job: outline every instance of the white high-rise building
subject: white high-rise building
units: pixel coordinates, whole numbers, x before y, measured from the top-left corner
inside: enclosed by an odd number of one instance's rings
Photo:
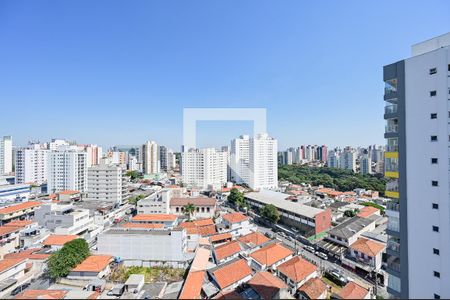
[[[147,141],[142,147],[142,154],[143,172],[148,175],[160,173],[160,169],[159,150],[158,145],[153,141]]]
[[[219,151],[213,148],[207,148],[203,149],[191,149],[187,152],[182,152],[182,176],[183,184],[189,187],[200,188],[205,190],[220,189],[227,181],[227,168],[228,154],[227,152]]]
[[[364,153],[360,158],[360,174],[364,175],[367,174],[372,174],[372,160],[369,154],[368,153]]]
[[[12,158],[13,154],[12,145],[12,137],[10,136],[4,136],[0,141],[0,175],[4,174],[8,174],[12,172],[12,167],[13,163]]]
[[[333,168],[341,168],[341,161],[340,152],[337,150],[330,150],[328,154],[328,158],[327,163],[328,167]]]
[[[176,160],[175,155],[172,149],[170,149],[164,146],[160,146],[159,148],[160,166],[161,170],[165,171],[166,172],[172,170],[176,167]]]
[[[52,139],[48,146],[49,146],[49,150],[53,151],[54,150],[58,150],[60,146],[69,146],[69,144],[66,140],[60,139]]]
[[[48,154],[48,192],[51,193],[59,192],[65,190],[77,190],[75,191],[85,192],[87,188],[87,153],[83,151],[79,151],[77,146],[59,146],[58,150],[50,151]]]
[[[231,141],[230,156],[230,165],[231,181],[240,184],[244,183],[249,184],[250,180],[250,165],[249,158],[250,154],[249,150],[250,144],[250,137],[247,135],[241,135],[240,137]]]
[[[357,154],[355,150],[347,147],[348,148],[345,148],[341,155],[340,164],[341,164],[341,168],[349,170],[351,170],[354,172],[356,172],[356,160]]]
[[[50,151],[43,146],[39,144],[31,144],[25,148],[20,148],[16,150],[15,165],[16,183],[22,184],[25,183],[31,183],[40,185],[47,182],[48,160],[48,152]]]
[[[384,115],[387,124],[385,134],[387,141],[387,150],[385,154],[385,176],[390,178],[385,194],[393,199],[387,206],[386,214],[389,219],[387,227],[388,238],[387,251],[388,292],[403,299],[411,298],[446,299],[450,298],[450,178],[449,168],[450,154],[449,150],[450,134],[449,120],[450,102],[450,33],[443,35],[412,46],[412,57],[384,66],[383,77],[385,84],[384,99],[386,103]]]
[[[277,153],[278,149],[277,144],[277,140],[264,133],[265,134],[258,134],[250,140],[249,155],[250,180],[249,183],[250,188],[255,190],[266,189],[273,189],[278,187],[278,172]]]
[[[123,170],[119,165],[101,163],[101,164],[88,168],[88,184],[86,201],[104,201],[111,202],[115,204],[121,204],[126,194],[125,178],[123,175]]]

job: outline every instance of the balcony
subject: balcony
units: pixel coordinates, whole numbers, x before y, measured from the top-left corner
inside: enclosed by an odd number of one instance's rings
[[[388,253],[392,255],[397,255],[397,257],[400,253],[400,243],[394,240],[390,239],[387,244],[386,251],[391,253]]]
[[[397,116],[398,108],[397,104],[393,104],[385,106],[384,117],[386,119],[388,119]]]
[[[398,124],[389,124],[385,126],[385,133],[389,133],[390,134],[394,133],[398,133]]]
[[[400,206],[400,204],[392,201],[390,201],[389,203],[388,201],[386,208],[387,210],[399,212]]]
[[[386,151],[389,152],[398,152],[398,145],[387,145],[386,147]]]

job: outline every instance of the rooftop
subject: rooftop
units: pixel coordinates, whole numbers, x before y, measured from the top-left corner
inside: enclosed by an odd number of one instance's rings
[[[68,292],[69,291],[63,290],[27,290],[23,292],[17,295],[16,295],[15,299],[63,299],[64,297]]]
[[[216,268],[211,270],[211,272],[220,288],[223,289],[239,281],[252,274],[252,270],[248,265],[246,259],[239,259],[227,263],[220,266]]]
[[[206,271],[195,271],[193,272],[189,272],[184,283],[182,290],[178,298],[181,299],[201,299],[201,291],[204,280],[205,279]]]
[[[303,284],[299,289],[299,291],[304,293],[305,294],[310,298],[308,299],[319,299],[320,296],[326,291],[327,291],[327,285],[319,278],[315,277],[310,279]]]
[[[65,190],[60,192],[57,194],[66,195],[73,195],[80,194],[80,192],[75,190]]]
[[[273,299],[276,293],[281,289],[287,288],[287,285],[277,277],[266,271],[261,271],[263,272],[258,272],[252,277],[248,283],[252,288],[254,290],[257,292],[261,299]]]
[[[291,250],[277,243],[273,243],[262,248],[250,254],[251,259],[252,258],[262,265],[270,266],[275,263],[293,254]]]
[[[80,237],[76,235],[50,235],[43,241],[43,245],[48,246],[62,246],[66,243],[78,238]]]
[[[190,270],[191,271],[197,271],[206,270],[211,252],[210,250],[202,247],[198,247],[196,251],[195,256],[191,265]]]
[[[278,271],[282,273],[288,277],[295,282],[299,282],[303,280],[317,270],[317,267],[313,264],[304,259],[299,256],[296,256],[291,259],[278,266]]]
[[[229,242],[224,244],[216,247],[215,249],[214,247],[214,253],[217,260],[219,261],[229,257],[240,252],[242,250],[239,242],[237,241],[231,241]]]
[[[22,263],[26,262],[27,259],[25,258],[12,258],[10,259],[6,259],[0,260],[0,273],[4,272]]]
[[[376,208],[371,206],[365,206],[365,207],[361,209],[357,215],[357,216],[362,218],[366,218],[380,211]]]
[[[3,226],[20,227],[25,227],[34,223],[36,223],[36,221],[30,220],[14,220],[10,222],[3,225]]]
[[[11,233],[19,231],[21,229],[20,227],[4,226],[0,226],[0,237]]]
[[[364,228],[378,220],[379,216],[378,216],[373,215],[366,218],[362,218],[357,216],[350,219],[344,222],[333,228],[329,231],[329,234],[332,235],[342,238],[347,239],[352,236],[356,233],[360,231]]]
[[[200,197],[196,197],[198,198],[172,198],[170,201],[170,206],[183,206],[188,204],[192,204],[196,206],[214,206],[216,203],[216,199],[214,198]]]
[[[230,213],[223,215],[223,219],[230,223],[239,223],[248,220],[248,217],[244,215],[243,214],[238,212],[233,212],[235,213]]]
[[[323,212],[323,209],[316,208],[295,202],[290,201],[285,199],[292,195],[268,190],[263,190],[259,192],[253,192],[245,194],[245,197],[265,204],[272,204],[278,208],[287,211],[303,216],[310,218],[314,218],[318,214]]]
[[[364,299],[369,292],[368,290],[352,281],[348,283],[344,286],[344,287],[338,294],[339,297],[343,299]]]
[[[270,241],[270,239],[264,235],[258,232],[253,232],[243,236],[239,237],[238,240],[243,243],[250,247],[253,247],[261,245],[269,241]]]
[[[142,223],[135,223],[127,222],[122,225],[123,228],[147,228],[151,229],[158,228],[164,228],[164,224],[160,224]]]
[[[16,258],[22,259],[43,260],[45,260],[49,258],[51,254],[43,252],[41,248],[28,248],[28,249],[13,253],[9,253],[4,255],[4,259],[18,259]]]
[[[99,272],[105,269],[113,259],[113,257],[109,255],[91,255],[73,269],[71,270],[74,272]]]
[[[350,248],[355,250],[361,253],[363,253],[371,257],[375,257],[377,255],[385,249],[385,245],[381,243],[369,239],[363,238],[358,238],[351,246],[350,244]]]
[[[219,234],[213,235],[209,237],[210,242],[214,243],[215,242],[221,241],[229,239],[231,240],[232,239],[232,235],[229,233],[223,233]]]
[[[176,221],[177,217],[176,215],[172,214],[138,214],[132,218],[132,221],[136,222],[147,221],[151,222],[152,221],[172,221],[170,222]]]
[[[13,205],[0,209],[0,214],[9,214],[20,211],[32,208],[38,206],[42,205],[42,202],[36,201],[27,201],[29,202],[25,202],[18,204]]]

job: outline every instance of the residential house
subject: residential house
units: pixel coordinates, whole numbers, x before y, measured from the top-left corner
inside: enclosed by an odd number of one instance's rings
[[[176,215],[172,214],[139,214],[135,216],[131,219],[132,224],[133,223],[137,223],[158,224],[163,224],[165,228],[171,228],[175,227],[178,223],[178,218]]]
[[[227,292],[233,290],[240,285],[250,280],[252,276],[252,270],[248,265],[246,259],[237,259],[232,261],[231,261],[212,269],[208,270],[209,273],[212,279],[223,292]]]
[[[369,299],[371,298],[371,294],[369,290],[352,281],[348,283],[347,283],[342,290],[339,293],[331,295],[331,299]]]
[[[298,293],[298,298],[301,299],[326,299],[327,295],[328,288],[326,284],[319,278],[315,277],[308,280],[299,288]]]
[[[242,251],[241,245],[238,241],[234,240],[221,245],[217,246],[213,249],[213,254],[215,261],[218,265],[231,260],[238,257],[240,252]]]
[[[66,243],[78,238],[80,237],[76,235],[49,235],[42,243],[45,248],[49,248],[52,251],[56,251],[61,249]]]
[[[278,276],[289,286],[291,293],[295,293],[304,283],[310,279],[318,276],[317,267],[313,264],[299,256],[295,256],[289,260],[279,265],[277,269]]]
[[[348,266],[353,269],[357,269],[360,264],[364,265],[369,267],[365,271],[380,270],[382,263],[382,254],[386,247],[386,245],[380,242],[375,241],[370,239],[359,237],[357,241],[350,245],[347,257],[342,262],[343,264]]]
[[[279,265],[292,258],[293,252],[289,249],[278,243],[272,243],[259,249],[253,252],[249,256],[250,262],[250,266],[257,271],[272,270],[276,270]]]
[[[0,208],[0,225],[4,224],[16,219],[27,219],[32,216],[33,216],[35,209],[42,205],[42,202],[36,201],[29,201],[17,204],[6,207]]]
[[[110,274],[110,264],[113,260],[113,256],[109,255],[91,255],[82,262],[72,269],[67,276],[68,280],[69,279],[90,280],[98,278],[103,278]]]
[[[216,199],[212,198],[201,197],[199,198],[172,198],[170,201],[170,213],[178,215],[185,215],[184,207],[188,204],[192,204],[195,206],[195,210],[192,216],[194,219],[203,218],[211,218],[215,216],[216,210]]]
[[[238,236],[245,235],[254,231],[256,231],[256,227],[250,222],[249,218],[241,213],[237,212],[233,213],[229,213],[222,216],[223,222],[225,228],[224,230],[225,232],[229,232],[234,236]]]
[[[270,273],[266,271],[260,271],[255,274],[247,283],[256,293],[259,297],[259,299],[269,300],[274,299],[283,299],[288,297],[279,297],[282,295],[288,295],[288,286],[281,280]]]

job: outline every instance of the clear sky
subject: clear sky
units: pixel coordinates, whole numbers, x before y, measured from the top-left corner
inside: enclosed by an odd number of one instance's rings
[[[182,142],[182,111],[184,107],[267,107],[269,134],[277,138],[281,148],[303,144],[354,145],[383,144],[384,140],[382,66],[410,56],[410,45],[450,31],[450,1],[319,1],[248,1],[238,0],[216,1],[163,0],[141,1],[39,1],[2,0],[0,4],[0,135],[12,135],[16,145],[23,145],[30,139],[68,138],[83,143],[95,143],[105,146],[117,144],[140,144],[147,140],[154,140],[178,150]],[[228,144],[233,137],[252,129],[250,122],[200,122],[198,129],[199,146]]]

